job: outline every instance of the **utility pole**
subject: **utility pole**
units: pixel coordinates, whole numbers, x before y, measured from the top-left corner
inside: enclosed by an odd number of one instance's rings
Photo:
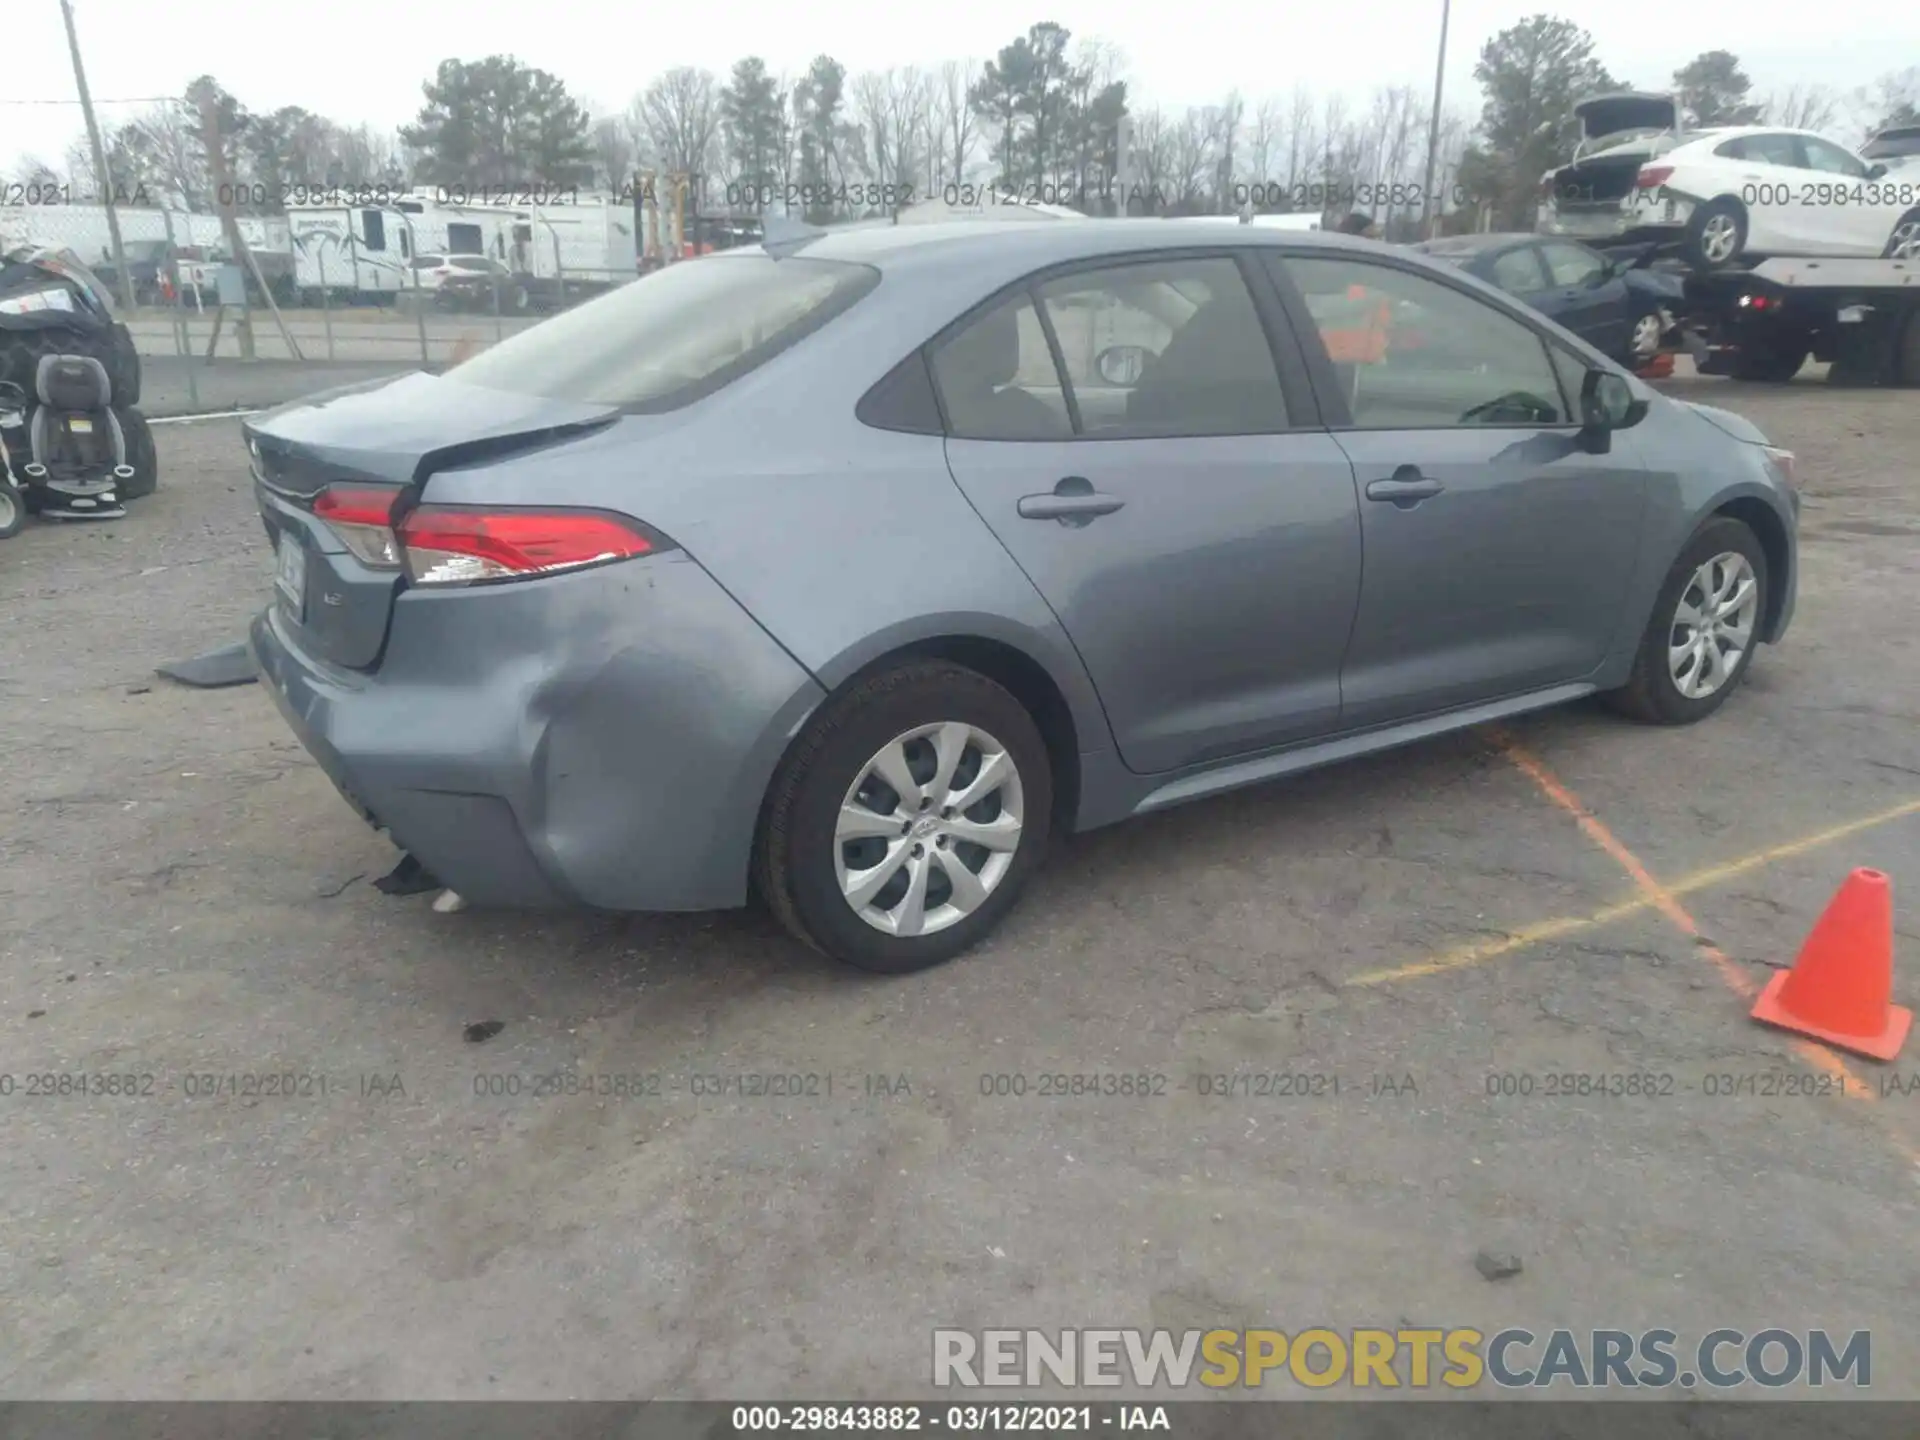
[[[1433,103],[1430,122],[1425,184],[1426,193],[1424,211],[1426,238],[1431,239],[1437,235],[1444,204],[1435,192],[1437,177],[1439,142],[1447,41],[1450,16],[1450,0],[1442,0],[1443,10]]]
[[[122,305],[130,312],[134,307],[135,298],[113,196],[113,186],[83,66],[72,8],[69,0],[60,0],[73,69],[99,186],[103,198]]]
[[[233,201],[233,191],[224,151],[215,99],[211,94],[202,94],[200,101],[203,140],[208,154],[209,172],[229,254],[236,266],[242,265],[245,248],[239,232]],[[249,302],[243,302],[236,326],[236,335],[243,360],[256,359]]]

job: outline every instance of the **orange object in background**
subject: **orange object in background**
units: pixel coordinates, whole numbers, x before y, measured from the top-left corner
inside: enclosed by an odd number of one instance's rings
[[[1640,378],[1652,380],[1671,378],[1674,368],[1674,356],[1670,352],[1657,355],[1646,365],[1640,368],[1636,373]]]
[[[1879,870],[1854,869],[1820,916],[1792,968],[1772,977],[1750,1013],[1753,1019],[1882,1061],[1892,1061],[1900,1052],[1912,1024],[1911,1010],[1892,1004],[1892,908],[1889,878]]]
[[[1367,323],[1358,328],[1339,330],[1322,330],[1322,338],[1333,364],[1363,365],[1383,363],[1387,355],[1391,316],[1390,302],[1382,296]],[[1348,299],[1364,300],[1368,293],[1363,286],[1349,286]]]

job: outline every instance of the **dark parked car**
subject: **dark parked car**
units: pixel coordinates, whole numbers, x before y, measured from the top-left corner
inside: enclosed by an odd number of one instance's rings
[[[1539,311],[1615,360],[1636,369],[1658,354],[1684,303],[1684,281],[1678,276],[1638,266],[1636,257],[1610,257],[1571,239],[1496,233],[1451,237],[1427,242],[1416,247],[1434,258],[1454,264]]]
[[[958,955],[1002,920],[1059,830],[1080,830],[1598,692],[1641,721],[1688,724],[1719,708],[1794,612],[1798,502],[1790,457],[1737,415],[1665,397],[1499,291],[1410,251],[1341,236],[1114,221],[968,221],[805,235],[672,266],[510,337],[442,375],[415,374],[282,407],[245,425],[280,592],[250,628],[263,685],[338,789],[445,885],[474,904],[686,911],[740,906],[754,889],[803,942],[875,971],[907,971]]]

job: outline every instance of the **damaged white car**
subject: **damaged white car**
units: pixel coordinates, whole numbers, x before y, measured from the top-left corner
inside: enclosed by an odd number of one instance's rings
[[[1869,160],[1810,131],[1758,126],[1689,130],[1675,128],[1681,118],[1670,96],[1625,94],[1597,97],[1576,107],[1584,137],[1572,163],[1545,176],[1538,230],[1597,242],[1615,238],[1677,240],[1683,258],[1696,269],[1710,270],[1771,256],[1920,258],[1920,171]]]

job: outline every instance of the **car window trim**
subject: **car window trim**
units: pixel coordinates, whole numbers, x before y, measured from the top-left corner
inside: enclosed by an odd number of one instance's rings
[[[1086,438],[1083,419],[1064,358],[1064,351],[1038,285],[1034,284],[1027,290],[1028,301],[1037,317],[1060,388],[1073,440]]]
[[[1039,298],[1039,287],[1062,277],[1142,263],[1202,259],[1228,259],[1235,263],[1259,314],[1266,268],[1256,257],[1278,248],[1270,243],[1153,247],[1080,257],[1047,265],[1006,284],[966,310],[921,344],[931,368],[933,351],[962,330],[1016,294],[1034,306],[1040,318],[1063,394],[1071,391],[1045,309]],[[1328,429],[1308,370],[1306,352],[1290,316],[1281,309],[1276,318],[1286,324],[1294,345],[1291,355],[1263,314],[1260,322],[1279,378],[1287,424],[1272,429],[1234,434],[1258,436],[1312,433]],[[1108,431],[1085,434],[1076,429],[1070,440],[1091,442],[1150,439],[1202,439],[1235,438],[1214,432],[1188,436],[1157,431],[1147,435]],[[954,434],[945,402],[936,382],[935,390],[948,439],[978,439]],[[1030,441],[1000,442],[983,440],[978,443],[1068,443],[1064,441]]]
[[[1555,344],[1551,335],[1531,322],[1532,311],[1493,286],[1493,299],[1458,281],[1456,275],[1408,262],[1396,253],[1355,253],[1343,249],[1277,245],[1263,248],[1276,290],[1280,293],[1296,333],[1312,336],[1310,347],[1303,339],[1308,371],[1320,402],[1320,411],[1328,430],[1367,433],[1432,429],[1475,431],[1502,431],[1511,430],[1576,432],[1581,428],[1576,418],[1552,425],[1507,423],[1470,426],[1363,426],[1354,422],[1349,402],[1338,382],[1334,367],[1303,296],[1286,265],[1293,259],[1343,259],[1399,271],[1455,290],[1469,301],[1491,306],[1527,331],[1544,347]],[[1553,376],[1556,392],[1565,391],[1550,355],[1543,355]],[[1562,407],[1571,417],[1575,409],[1561,392]]]

